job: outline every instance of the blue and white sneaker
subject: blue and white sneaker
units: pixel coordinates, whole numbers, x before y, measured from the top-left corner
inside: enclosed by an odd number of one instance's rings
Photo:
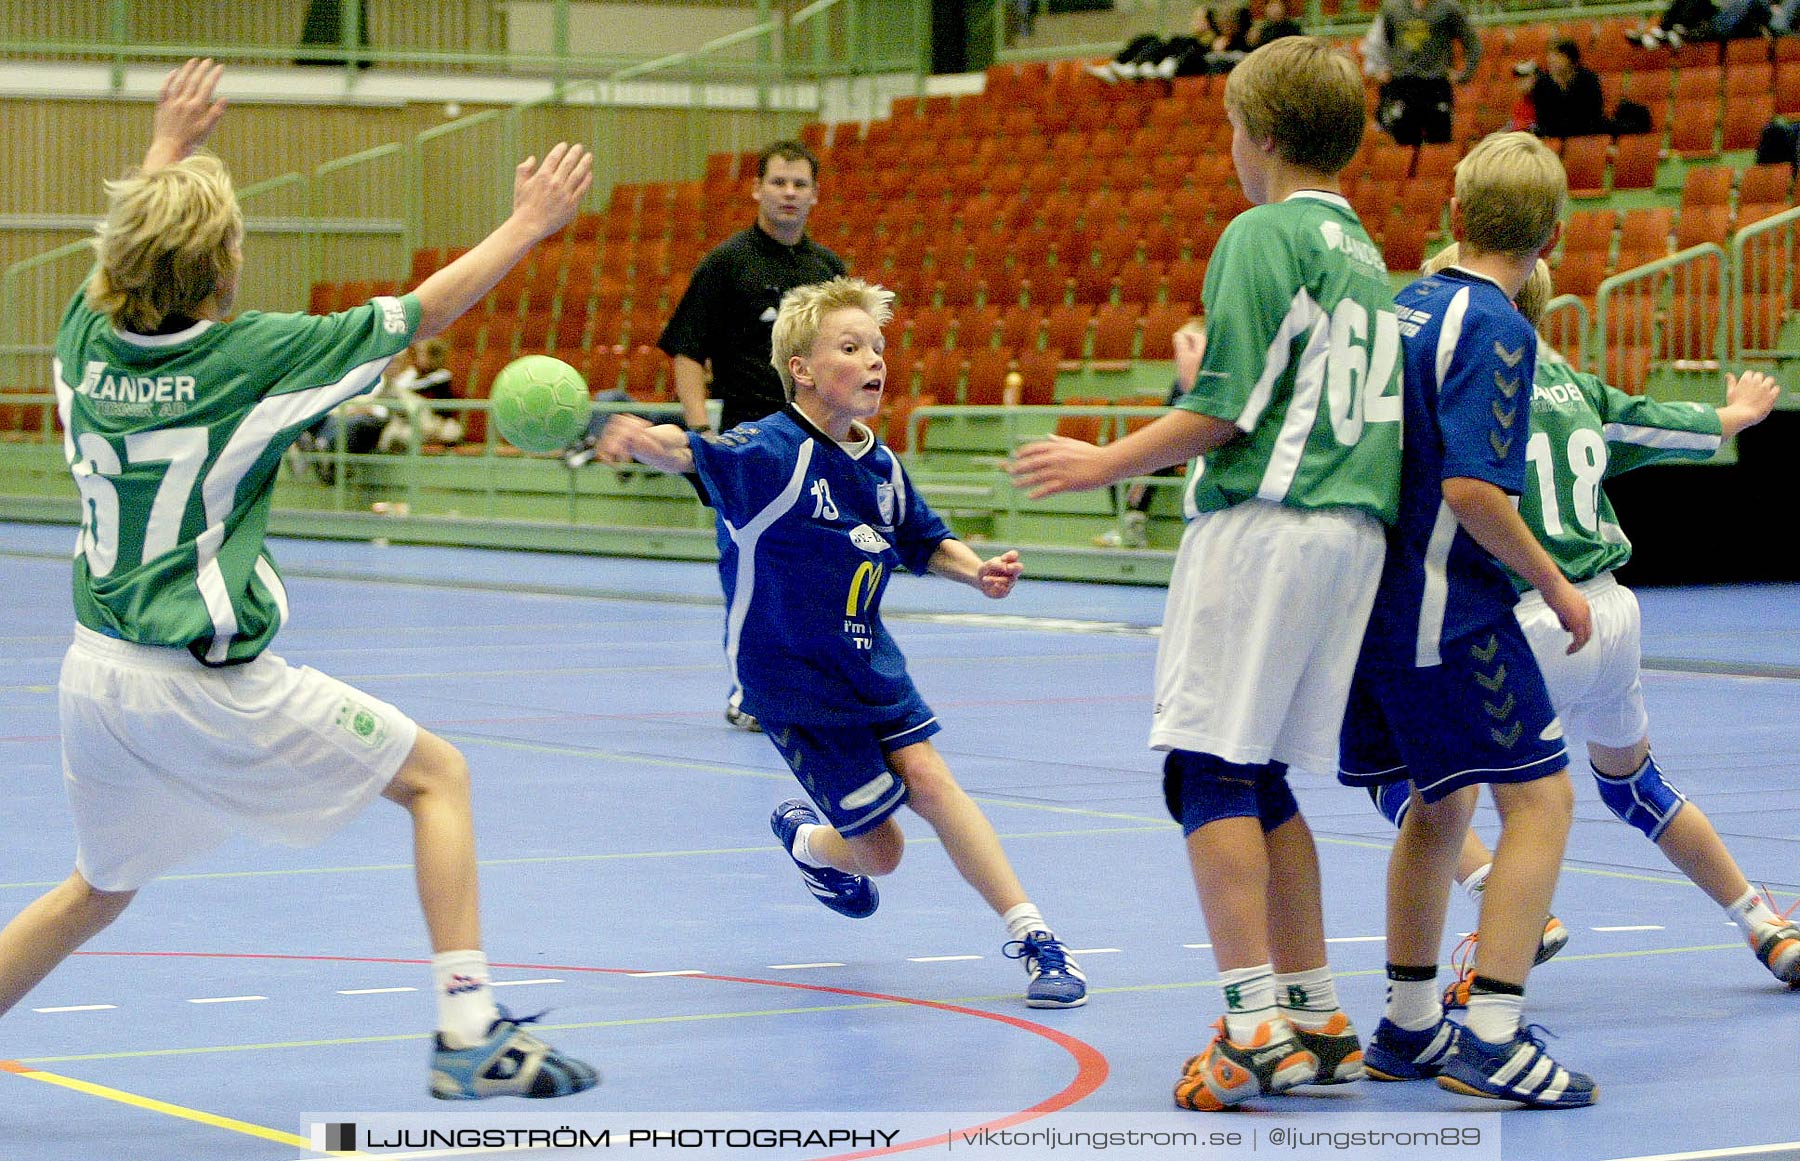
[[[788,800],[775,807],[770,820],[771,829],[800,872],[808,888],[821,903],[833,911],[851,918],[864,918],[875,913],[879,904],[879,894],[873,881],[866,876],[852,874],[828,867],[812,867],[792,855],[794,838],[801,825],[821,823],[818,814],[802,800]]]
[[[1403,1029],[1385,1017],[1380,1021],[1363,1054],[1364,1074],[1373,1080],[1398,1082],[1425,1079],[1438,1076],[1460,1039],[1468,1034],[1466,1030],[1445,1017],[1435,1027],[1414,1031]]]
[[[1597,1087],[1590,1076],[1563,1068],[1545,1052],[1542,1040],[1533,1031],[1544,1032],[1540,1026],[1519,1030],[1505,1043],[1489,1043],[1463,1028],[1436,1082],[1447,1091],[1505,1101],[1516,1101],[1535,1108],[1577,1108],[1592,1105],[1597,1098]]]
[[[475,1100],[501,1096],[514,1096],[537,1099],[567,1096],[595,1087],[601,1078],[593,1067],[556,1050],[522,1027],[540,1017],[513,1018],[503,1007],[484,1042],[464,1049],[450,1049],[439,1035],[435,1040],[430,1082],[431,1096],[447,1100]]]
[[[1031,931],[1021,940],[1010,942],[1003,946],[1003,954],[1009,958],[1022,959],[1029,977],[1026,1004],[1034,1008],[1069,1008],[1083,1005],[1088,1001],[1085,977],[1062,943],[1047,931]]]

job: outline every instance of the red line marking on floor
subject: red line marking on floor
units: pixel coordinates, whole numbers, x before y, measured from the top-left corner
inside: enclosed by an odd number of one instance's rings
[[[890,1155],[950,1142],[954,1135],[1004,1129],[1068,1108],[1096,1091],[1106,1080],[1110,1069],[1104,1054],[1090,1044],[1044,1025],[1021,1018],[948,1003],[875,992],[790,981],[707,974],[666,977],[678,981],[704,980],[771,987],[895,1003],[992,1021],[1045,1038],[1070,1054],[1077,1064],[1076,1076],[1062,1089],[1037,1104],[986,1123],[881,1148],[831,1156],[818,1161],[858,1161],[863,1158]],[[76,952],[90,957],[221,959],[425,965],[431,961],[409,958],[253,953],[161,952]],[[491,967],[521,970],[633,975],[645,970],[556,964],[496,963]],[[12,1062],[0,1061],[0,1070],[29,1071]]]

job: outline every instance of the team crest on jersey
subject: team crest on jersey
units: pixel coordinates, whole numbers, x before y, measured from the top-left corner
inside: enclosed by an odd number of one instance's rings
[[[897,501],[896,490],[892,484],[887,482],[883,482],[876,485],[876,497],[881,520],[884,525],[892,526],[894,522]]]
[[[379,713],[351,699],[344,699],[338,708],[335,718],[335,724],[348,732],[365,745],[371,748],[378,747],[386,741],[388,734],[386,721]]]

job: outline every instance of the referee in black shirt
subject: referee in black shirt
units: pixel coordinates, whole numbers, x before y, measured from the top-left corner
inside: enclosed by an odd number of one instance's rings
[[[711,393],[722,401],[721,431],[780,411],[786,404],[784,389],[771,361],[772,327],[783,294],[794,287],[825,281],[847,273],[847,266],[835,253],[805,237],[806,222],[818,199],[818,160],[803,143],[780,140],[760,153],[752,196],[759,207],[755,223],[720,244],[702,258],[657,345],[672,358],[675,390],[689,430],[707,431],[708,363],[711,369]],[[725,707],[725,719],[736,728],[757,731],[760,723],[740,708],[741,690],[734,685]]]
[[[711,393],[722,401],[721,431],[780,410],[786,405],[781,380],[770,362],[772,325],[783,293],[795,287],[825,281],[848,272],[845,263],[834,253],[805,236],[806,222],[818,198],[818,161],[804,144],[781,140],[760,153],[752,195],[758,206],[756,223],[718,245],[701,259],[686,291],[659,339],[659,347],[672,357],[675,390],[690,430],[704,430],[709,426],[705,405],[708,395],[706,364],[711,366]]]

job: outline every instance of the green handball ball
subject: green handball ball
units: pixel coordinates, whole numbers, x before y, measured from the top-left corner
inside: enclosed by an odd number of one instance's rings
[[[585,434],[591,408],[587,386],[581,374],[571,365],[548,355],[526,355],[505,366],[494,379],[490,394],[490,409],[498,431],[507,442],[528,453],[560,450]]]

